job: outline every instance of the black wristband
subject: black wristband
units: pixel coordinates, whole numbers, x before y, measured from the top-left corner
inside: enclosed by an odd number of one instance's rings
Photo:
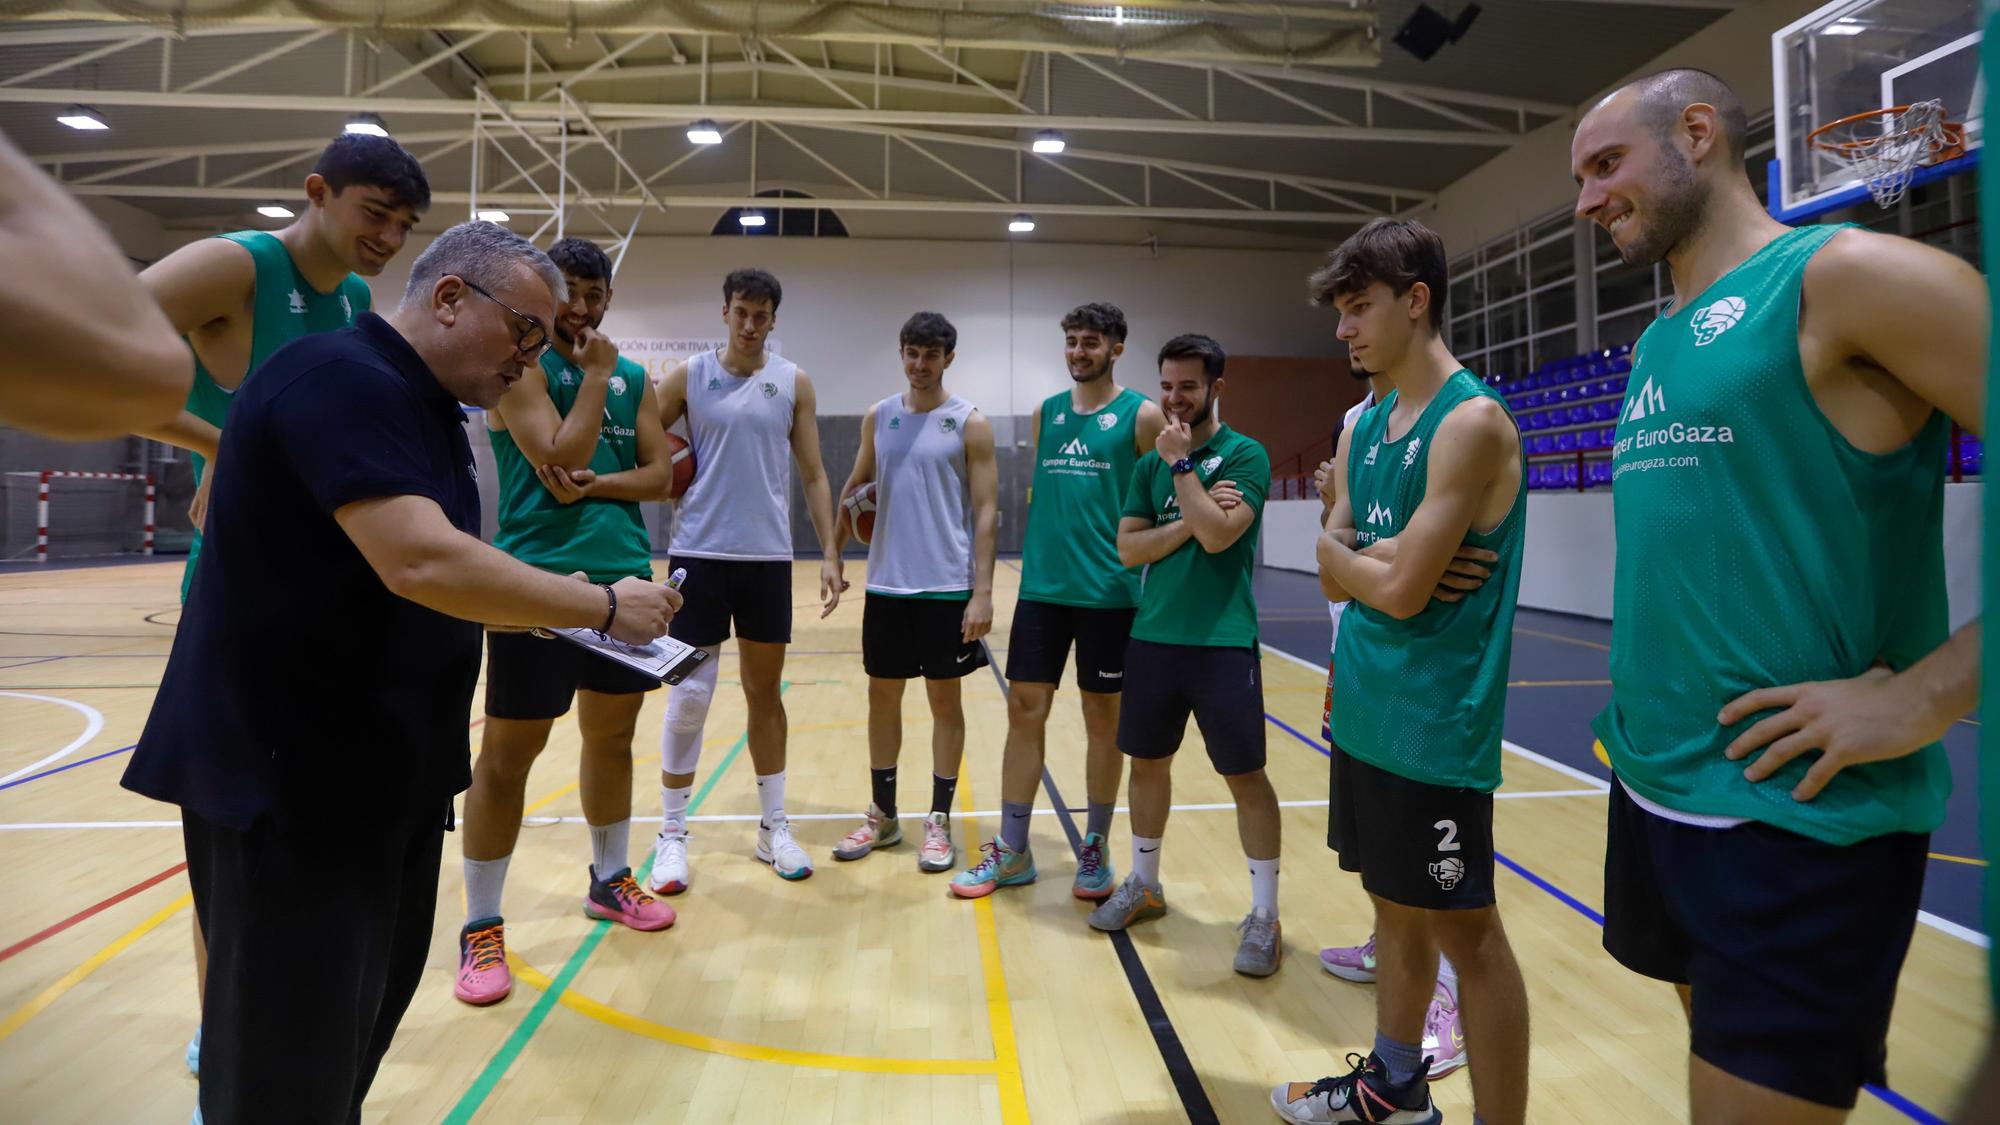
[[[617,599],[614,588],[609,584],[599,584],[607,596],[609,606],[606,620],[604,624],[598,631],[607,635],[611,632],[617,611]]]

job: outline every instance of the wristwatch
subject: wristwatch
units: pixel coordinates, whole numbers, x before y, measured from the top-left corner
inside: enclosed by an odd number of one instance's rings
[[[1184,457],[1172,463],[1170,469],[1172,474],[1177,475],[1192,472],[1195,467],[1195,461],[1190,457]]]

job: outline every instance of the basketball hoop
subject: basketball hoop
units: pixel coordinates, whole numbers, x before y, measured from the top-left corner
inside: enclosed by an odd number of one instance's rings
[[[1897,202],[1909,188],[1918,166],[1957,157],[1964,154],[1964,125],[1945,120],[1942,101],[1933,100],[1853,114],[1820,126],[1807,135],[1808,145],[1829,156],[1864,182],[1876,203],[1884,208]]]

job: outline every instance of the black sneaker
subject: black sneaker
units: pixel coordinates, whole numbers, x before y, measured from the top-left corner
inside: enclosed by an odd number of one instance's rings
[[[1292,1083],[1274,1088],[1270,1104],[1281,1119],[1294,1125],[1341,1125],[1345,1123],[1367,1123],[1371,1125],[1441,1125],[1444,1116],[1433,1106],[1426,1078],[1427,1058],[1404,1086],[1391,1086],[1382,1062],[1372,1054],[1366,1057],[1351,1053],[1346,1058],[1354,1067],[1346,1076],[1324,1078],[1314,1083]]]

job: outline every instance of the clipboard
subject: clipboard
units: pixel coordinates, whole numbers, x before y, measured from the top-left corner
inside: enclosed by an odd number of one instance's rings
[[[531,632],[538,637],[564,640],[669,685],[677,685],[709,658],[709,652],[688,645],[669,636],[662,636],[647,645],[630,645],[590,628],[537,628]]]

